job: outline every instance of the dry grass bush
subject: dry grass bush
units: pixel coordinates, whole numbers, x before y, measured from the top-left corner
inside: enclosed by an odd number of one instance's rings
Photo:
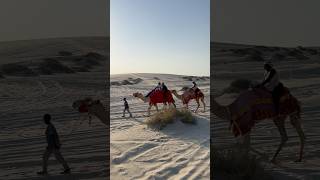
[[[146,122],[147,125],[155,127],[155,126],[159,126],[160,128],[161,129],[165,127],[166,125],[171,124],[178,120],[179,120],[184,123],[189,124],[196,124],[196,119],[189,110],[179,110],[171,108],[172,109],[168,109],[161,111],[160,111],[151,116]]]
[[[244,150],[240,148],[224,149],[218,150],[211,146],[210,155],[213,162],[213,166],[211,166],[213,173],[213,178],[224,180],[224,179],[229,180],[257,180],[255,179],[264,180],[273,180],[272,176],[266,171],[261,162],[261,160],[257,159],[255,156],[248,153]]]
[[[64,65],[57,60],[55,59],[47,58],[43,60],[44,61],[40,63],[38,67],[39,73],[45,75],[49,75],[59,73],[74,73],[74,70],[65,65]]]

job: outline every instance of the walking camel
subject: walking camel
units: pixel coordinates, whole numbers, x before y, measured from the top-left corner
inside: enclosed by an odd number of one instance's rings
[[[72,106],[73,108],[78,110],[81,113],[87,113],[87,114],[89,117],[89,124],[91,124],[91,115],[95,116],[96,117],[103,123],[106,125],[108,125],[107,119],[107,113],[106,109],[102,103],[101,104],[100,100],[93,100],[90,98],[86,98],[86,99],[74,101]]]
[[[156,110],[159,111],[158,108],[157,103],[163,103],[165,107],[168,102],[169,106],[174,105],[172,106],[176,107],[175,102],[170,91],[166,91],[165,93],[161,90],[157,90],[153,92],[147,97],[146,98],[143,94],[138,92],[134,93],[133,92],[133,96],[138,98],[142,100],[142,101],[146,103],[147,102],[149,103],[148,112],[148,116],[150,116],[150,111],[153,105],[154,107],[155,105]]]
[[[277,156],[288,139],[285,127],[285,120],[289,117],[291,123],[296,130],[299,136],[300,140],[300,145],[299,158],[294,162],[301,162],[302,160],[304,146],[305,140],[305,136],[301,126],[300,111],[300,105],[298,100],[289,93],[281,98],[280,103],[280,107],[287,106],[283,103],[290,102],[289,107],[285,112],[280,112],[279,116],[275,115],[275,113],[269,115],[268,119],[271,118],[278,129],[281,136],[281,141],[271,161],[275,164]],[[232,118],[234,113],[240,109],[231,108],[232,104],[225,106],[220,105],[213,97],[212,102],[212,112],[218,117],[222,119],[227,120],[233,125],[234,130],[236,129],[240,131],[240,135],[246,135],[241,133],[241,127],[238,126],[243,122],[235,122],[235,118]],[[250,117],[254,117],[257,119],[246,119],[244,123],[251,122],[256,122],[265,119],[266,116],[262,117],[258,119],[254,116],[247,116]],[[263,109],[259,109],[262,114],[267,114]],[[250,130],[253,126],[248,128],[248,135],[250,135]],[[238,100],[241,96],[241,93],[238,98]]]
[[[199,89],[197,93],[196,92],[196,91],[190,88],[183,92],[183,94],[178,94],[176,90],[172,90],[172,94],[174,94],[178,99],[182,100],[183,105],[185,105],[188,110],[188,102],[189,104],[190,100],[195,99],[198,105],[195,111],[196,112],[197,112],[200,106],[199,100],[201,100],[201,101],[203,105],[203,112],[205,112],[205,107],[206,105],[204,101],[204,95]]]

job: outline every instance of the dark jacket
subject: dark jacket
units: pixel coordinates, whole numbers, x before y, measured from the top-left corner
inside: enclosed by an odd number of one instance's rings
[[[124,101],[124,103],[125,109],[129,109],[129,106],[127,101]]]
[[[48,124],[45,134],[46,134],[46,136],[48,147],[46,148],[55,148],[59,149],[61,145],[60,143],[58,134],[54,126],[52,125],[54,124]]]

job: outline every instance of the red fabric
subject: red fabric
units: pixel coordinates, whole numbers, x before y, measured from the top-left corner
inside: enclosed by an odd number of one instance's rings
[[[158,103],[165,103],[163,102],[169,103],[173,103],[175,102],[172,95],[170,91],[166,91],[165,93],[161,90],[156,90],[152,92],[149,97],[150,97],[150,104],[154,105]]]
[[[88,112],[88,106],[86,104],[82,104],[78,107],[80,108],[78,109],[80,113],[83,113]]]
[[[247,91],[241,94],[240,95],[235,102],[230,105],[230,109],[232,116],[233,123],[232,128],[233,134],[236,136],[243,135],[249,132],[254,125],[258,122],[264,119],[269,119],[275,117],[275,111],[272,96],[269,92],[263,89],[257,89],[252,91]],[[280,100],[279,112],[283,115],[292,113],[300,110],[299,103],[296,98],[292,96],[287,88],[285,88],[284,92]]]

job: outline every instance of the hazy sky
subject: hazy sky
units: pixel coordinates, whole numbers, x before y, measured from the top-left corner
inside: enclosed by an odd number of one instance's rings
[[[193,75],[209,75],[210,67],[210,5],[210,0],[111,0],[110,8],[111,8],[110,16],[111,56],[110,54],[111,62],[111,74],[132,73],[163,73]]]
[[[28,39],[34,39],[55,37],[90,36],[106,36],[109,28],[109,17],[107,17],[109,0],[0,0],[0,20],[1,24],[0,29],[0,41],[4,41]]]
[[[211,40],[213,41],[254,44],[267,45],[290,46],[295,46],[299,45],[308,46],[320,46],[320,25],[319,21],[320,15],[320,0],[211,0]]]

